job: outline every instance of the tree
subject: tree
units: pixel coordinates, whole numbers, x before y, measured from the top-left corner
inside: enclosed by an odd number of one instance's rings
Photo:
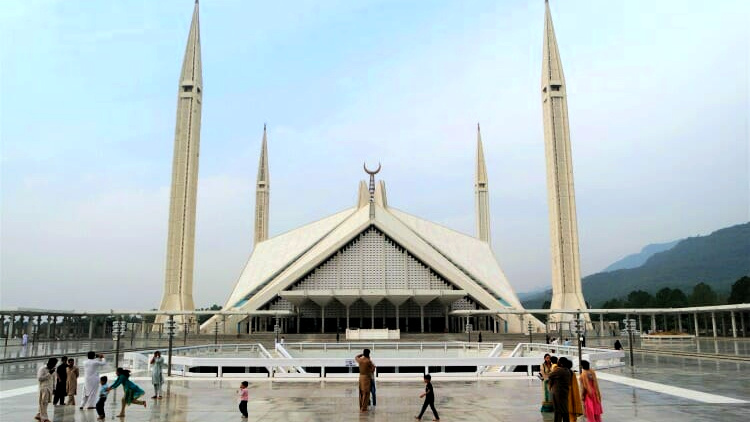
[[[750,277],[744,276],[739,279],[732,285],[731,292],[728,299],[728,303],[731,304],[750,303]]]
[[[199,311],[217,311],[222,309],[222,307],[216,304],[214,304],[208,308],[202,308],[196,309]],[[210,320],[211,315],[199,315],[198,317],[198,321],[201,325],[202,324],[208,320],[209,318]]]
[[[693,290],[689,298],[689,304],[692,306],[709,306],[718,304],[718,299],[717,295],[709,285],[705,283],[701,282],[694,286]]]
[[[626,306],[632,308],[647,308],[652,306],[654,302],[654,297],[649,293],[645,291],[641,290],[635,290],[628,294]]]
[[[663,288],[656,293],[654,303],[656,307],[665,308],[675,308],[687,306],[688,302],[687,295],[679,289]]]

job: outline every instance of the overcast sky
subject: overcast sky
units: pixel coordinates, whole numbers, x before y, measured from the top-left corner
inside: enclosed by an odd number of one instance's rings
[[[268,122],[271,184],[271,237],[354,204],[363,161],[382,164],[390,205],[469,234],[474,234],[474,195],[475,125],[481,122],[490,183],[493,248],[513,287],[522,292],[550,286],[549,234],[540,87],[544,1],[326,1],[262,2],[206,0],[200,3],[204,89],[197,219],[194,295],[197,307],[225,302],[252,249],[255,180],[263,123]],[[50,307],[60,309],[156,308],[162,296],[177,85],[192,11],[192,1],[13,1],[0,7],[0,128],[2,164],[0,306]],[[749,219],[748,132],[748,1],[634,0],[626,1],[562,0],[551,3],[567,84],[582,269],[585,276],[648,244],[704,234]]]

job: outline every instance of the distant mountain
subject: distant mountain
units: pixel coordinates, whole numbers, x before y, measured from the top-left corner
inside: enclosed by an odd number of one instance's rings
[[[606,300],[624,297],[632,291],[640,289],[653,294],[664,287],[680,288],[688,295],[696,283],[705,282],[720,294],[728,294],[731,284],[743,276],[750,275],[750,222],[718,230],[706,236],[700,236],[683,239],[671,248],[651,255],[642,266],[598,273],[582,278],[582,285],[585,299],[591,307],[601,306]],[[551,297],[551,290],[532,296],[521,302],[528,308],[538,308]]]
[[[628,269],[640,267],[652,256],[657,253],[666,251],[670,249],[680,242],[680,240],[670,242],[646,245],[639,253],[629,255],[619,260],[605,268],[602,272],[608,272],[623,269]]]

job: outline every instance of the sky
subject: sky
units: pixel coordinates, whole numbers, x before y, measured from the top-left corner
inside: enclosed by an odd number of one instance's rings
[[[468,234],[474,234],[474,168],[477,122],[481,123],[489,181],[493,249],[511,284],[519,293],[550,287],[550,245],[540,88],[544,1],[283,1],[202,0],[200,10],[204,87],[197,216],[194,294],[196,307],[225,303],[253,248],[254,188],[263,124],[267,122],[271,187],[270,236],[276,235],[354,205],[363,162],[383,164],[379,177],[387,182],[389,205]],[[110,2],[35,0],[8,0],[0,10],[0,307],[39,307],[59,309],[150,309],[158,306],[163,292],[167,225],[178,79],[192,12],[192,0]],[[750,220],[748,124],[748,2],[683,0],[608,2],[590,0],[558,0],[550,3],[567,84],[582,273],[590,275],[648,244],[704,234]]]

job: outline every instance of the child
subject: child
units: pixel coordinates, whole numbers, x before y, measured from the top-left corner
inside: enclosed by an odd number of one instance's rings
[[[434,416],[433,421],[440,421],[438,413],[435,408],[434,403],[434,392],[433,387],[431,383],[431,374],[425,374],[423,378],[425,384],[425,392],[418,397],[425,399],[422,407],[421,411],[418,416],[414,416],[416,420],[420,420],[429,405]]]
[[[243,381],[238,392],[238,396],[240,401],[239,404],[239,409],[242,415],[243,420],[248,418],[247,406],[249,393],[247,388],[250,384],[246,381]]]
[[[97,420],[101,421],[105,419],[104,405],[109,391],[107,384],[108,377],[102,376],[100,379],[99,398],[96,404],[96,409],[98,416]]]

